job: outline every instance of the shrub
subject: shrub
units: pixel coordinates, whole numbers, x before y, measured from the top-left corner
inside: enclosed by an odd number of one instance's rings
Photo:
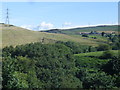
[[[119,76],[120,74],[120,57],[113,57],[115,58],[111,58],[113,59],[109,61],[109,62],[102,66],[102,70],[107,73],[113,75],[115,74]]]
[[[97,51],[101,51],[110,50],[110,46],[106,44],[101,44],[97,47]]]
[[[99,57],[102,59],[110,59],[114,57],[113,52],[108,50],[106,51],[104,51],[102,55]]]
[[[86,34],[83,34],[82,37],[90,37]]]

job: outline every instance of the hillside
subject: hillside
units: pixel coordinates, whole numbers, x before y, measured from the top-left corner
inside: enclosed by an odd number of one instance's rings
[[[0,29],[1,29],[0,31],[2,31],[1,38],[2,36],[2,47],[13,45],[14,46],[28,43],[35,42],[40,42],[44,41],[42,42],[46,43],[58,41],[71,41],[78,42],[82,44],[93,45],[97,45],[102,42],[93,41],[95,40],[80,37],[76,37],[68,35],[62,34],[58,34],[43,32],[33,31],[22,28],[15,26],[12,25],[8,27],[4,24],[0,24]]]
[[[88,27],[79,28],[65,29],[54,29],[45,31],[43,32],[55,33],[59,33],[71,35],[77,35],[81,32],[88,32],[93,31],[102,32],[103,31],[107,33],[116,32],[117,34],[118,30],[118,26],[116,25],[102,25],[104,26],[100,26]]]
[[[95,52],[90,52],[86,53],[74,54],[75,56],[84,57],[88,57],[93,56],[94,57],[98,57],[102,55],[104,51],[99,51]],[[114,55],[118,55],[119,53],[118,54],[119,50],[111,50],[111,51]]]

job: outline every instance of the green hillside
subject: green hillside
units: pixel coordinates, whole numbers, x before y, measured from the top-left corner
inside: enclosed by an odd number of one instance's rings
[[[95,31],[102,32],[102,31],[106,32],[110,32],[114,31],[117,32],[118,30],[118,26],[116,25],[105,25],[103,26],[88,27],[78,28],[66,29],[58,29],[48,30],[44,32],[55,33],[60,33],[72,35],[76,35],[80,33],[78,32],[86,32]]]
[[[98,52],[93,52],[85,53],[75,54],[75,56],[83,57],[90,56],[94,56],[98,57],[102,55],[104,51],[96,51]],[[120,51],[116,50],[111,50],[111,53],[112,51],[114,55],[118,55],[118,52]]]
[[[81,37],[77,37],[63,34],[59,34],[49,33],[43,32],[33,31],[18,27],[11,25],[8,27],[4,24],[0,24],[1,29],[0,30],[3,33],[1,34],[2,40],[2,45],[3,47],[7,46],[12,45],[14,46],[28,43],[35,42],[40,42],[44,41],[42,42],[46,43],[58,41],[72,41],[80,43],[84,45],[84,44],[87,45],[85,44],[90,45],[98,45],[100,42],[101,44],[101,42],[93,40],[94,39],[89,39]]]

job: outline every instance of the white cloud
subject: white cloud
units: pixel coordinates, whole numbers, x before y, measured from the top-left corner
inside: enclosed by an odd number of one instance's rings
[[[40,22],[39,29],[40,30],[42,30],[53,29],[54,25],[51,23],[42,22],[41,24]]]
[[[54,27],[55,26],[51,23],[42,22],[38,25],[23,25],[19,27],[25,28],[31,30],[37,31],[44,30],[53,29]]]
[[[32,30],[34,27],[35,26],[29,25],[24,25],[20,26],[20,27]]]
[[[51,23],[42,22],[38,25],[23,25],[19,27],[25,28],[31,30],[37,31],[44,30],[55,29],[54,25]],[[73,26],[70,22],[66,22],[63,24],[67,26],[61,27],[55,27],[58,29],[65,29],[78,28],[88,27],[92,27],[104,25],[118,25],[118,23],[108,24],[103,24],[89,25],[83,25]]]
[[[115,24],[101,24],[89,25],[84,25],[72,26],[59,28],[60,29],[67,29],[76,28],[80,28],[89,27],[93,27],[106,25],[118,25],[118,23],[113,23]]]
[[[67,26],[73,24],[70,22],[65,22],[64,25]]]
[[[70,22],[64,22],[62,26],[63,27],[69,27],[73,24]]]

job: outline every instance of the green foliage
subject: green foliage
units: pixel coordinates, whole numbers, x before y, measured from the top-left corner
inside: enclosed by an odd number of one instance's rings
[[[114,55],[112,51],[108,50],[106,51],[102,52],[104,53],[100,56],[100,58],[105,59],[110,59],[114,57]]]
[[[90,37],[86,34],[83,34],[82,37]]]
[[[111,58],[113,59],[111,60],[107,63],[105,65],[104,64],[102,68],[104,72],[105,71],[107,73],[112,75],[115,74],[119,75],[120,73],[120,58],[118,57],[113,57],[115,58]]]
[[[120,68],[119,70],[120,65],[118,57],[110,59],[100,59],[99,56],[101,56],[103,52],[104,51],[96,52],[92,52],[90,51],[94,51],[94,47],[88,46],[83,46],[77,43],[71,42],[56,42],[58,43],[50,44],[34,43],[24,45],[16,46],[15,48],[11,46],[12,47],[7,47],[3,49],[3,54],[2,52],[3,60],[2,66],[3,70],[3,88],[13,88],[17,89],[21,88],[90,88],[96,88],[94,89],[101,88],[110,88],[119,87],[119,76]],[[72,54],[77,53],[79,53],[80,52],[82,54],[74,55]],[[108,69],[112,70],[111,71],[110,73],[107,69]],[[83,53],[84,52],[88,52],[90,53]],[[113,75],[115,74],[116,76]]]
[[[113,38],[112,36],[110,40],[112,41],[112,44],[111,45],[113,50],[120,50],[120,35],[114,35]]]
[[[109,26],[104,26],[90,27],[76,28],[71,29],[57,30],[55,31],[58,31],[54,33],[57,33],[63,33],[69,35],[75,35],[80,33],[78,32],[88,32],[95,31],[93,32],[100,31],[118,31],[118,26],[116,25],[113,25]],[[44,31],[47,32],[53,33],[55,32],[53,31],[55,30],[50,30],[48,31]]]
[[[82,86],[82,82],[77,78],[70,75],[70,76],[65,77],[61,80],[63,80],[61,84],[61,87],[64,88],[84,88]]]
[[[28,88],[29,86],[28,85],[27,78],[27,74],[22,73],[14,71],[16,72],[12,73],[10,78],[7,83],[7,86],[5,87],[10,88]]]
[[[104,36],[105,34],[105,32],[102,32],[101,35]]]
[[[107,63],[104,65],[103,65],[101,69],[108,74],[112,75],[115,79],[115,81],[114,82],[116,87],[120,87],[120,76],[119,78],[120,74],[120,60],[119,56],[116,56],[111,59],[113,60],[111,60]]]
[[[77,72],[76,75],[83,83],[83,88],[87,89],[91,88],[95,89],[102,88],[114,88],[115,86],[114,85],[115,77],[114,79],[111,75],[107,75],[106,73],[93,69],[89,69],[81,67],[80,67]]]
[[[35,43],[33,44],[28,44],[15,47],[15,48],[9,49],[9,47],[4,48],[3,51],[4,60],[3,65],[4,70],[3,73],[3,87],[10,88],[53,88],[74,87],[82,87],[80,83],[82,82],[77,78],[74,76],[76,69],[75,71],[75,66],[74,57],[69,48],[66,46],[62,44],[47,44]],[[64,83],[67,83],[65,86]],[[21,78],[24,77],[23,79]],[[69,79],[70,78],[72,79]],[[69,82],[66,82],[67,81]]]
[[[97,48],[98,51],[101,51],[110,50],[110,46],[106,44],[100,44]]]
[[[105,59],[107,60],[102,60],[97,58],[91,57],[85,57],[75,56],[76,60],[76,66],[79,67],[93,68],[98,69],[104,64],[105,64],[110,60]]]
[[[38,86],[36,87],[40,86],[39,83],[40,83],[37,79],[36,73],[35,70],[34,62],[33,62],[29,59],[25,57],[20,56],[20,57],[13,58],[9,57],[5,57],[3,60],[3,87],[8,88],[27,88],[31,86],[33,87],[36,86],[34,87]],[[33,84],[35,83],[36,85]]]
[[[104,55],[104,52],[100,51],[101,52],[94,52],[86,53],[82,53],[77,55],[76,53],[75,57],[76,67],[78,68],[76,73],[76,77],[80,79],[82,82],[83,88],[92,88],[96,89],[101,88],[114,88],[119,87],[119,72],[120,72],[119,70],[120,64],[118,60],[118,58],[116,58],[116,61],[114,57],[116,57],[117,51],[109,51],[112,52],[112,58],[108,58],[104,59],[98,58],[102,55]],[[114,77],[112,73],[116,74],[116,77]],[[111,62],[111,60],[113,57],[114,61],[112,60]],[[106,51],[104,51],[107,53],[110,53]],[[110,75],[107,74],[112,74]],[[114,66],[113,64],[114,62]]]
[[[120,43],[118,42],[114,42],[112,45],[112,49],[115,50],[120,50]]]
[[[83,87],[86,88],[113,88],[114,86],[114,79],[111,77],[113,76],[107,75],[103,72],[98,72],[91,74],[87,74],[85,78],[84,76],[83,83]]]
[[[81,45],[81,44],[69,41],[65,42],[59,42],[61,41],[57,42],[58,43],[63,44],[71,49],[71,52],[74,54],[82,53],[89,52],[96,51],[96,48],[92,46],[85,45]]]
[[[120,75],[118,75],[116,76],[115,85],[116,87],[120,88]]]

